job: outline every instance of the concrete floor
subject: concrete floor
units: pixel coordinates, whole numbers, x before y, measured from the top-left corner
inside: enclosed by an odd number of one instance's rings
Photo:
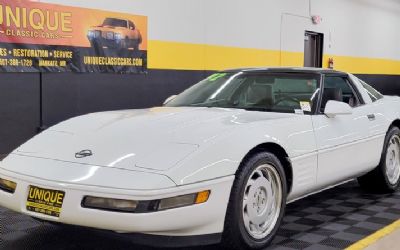
[[[365,248],[365,250],[396,250],[400,249],[400,229],[397,229],[397,230],[379,240],[373,244]]]
[[[400,228],[399,228],[394,231],[380,239],[376,242],[372,244],[365,248],[365,250],[396,250],[400,249]]]

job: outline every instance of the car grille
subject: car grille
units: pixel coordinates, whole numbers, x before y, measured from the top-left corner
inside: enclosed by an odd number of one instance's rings
[[[114,38],[114,33],[112,32],[107,32],[106,35],[106,39],[113,40]]]

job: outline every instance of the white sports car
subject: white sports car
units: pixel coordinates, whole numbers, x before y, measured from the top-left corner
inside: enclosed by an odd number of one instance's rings
[[[323,69],[293,68],[269,68],[231,70],[214,74],[178,95],[168,99],[163,107],[139,110],[128,110],[88,114],[65,121],[41,133],[18,148],[0,163],[0,205],[10,209],[42,220],[109,230],[124,233],[137,233],[143,239],[169,239],[161,242],[169,245],[174,240],[179,244],[208,244],[220,242],[225,246],[236,249],[261,249],[270,243],[280,225],[287,203],[357,177],[361,187],[392,192],[399,186],[400,166],[400,98],[384,96],[367,84],[351,74]]]

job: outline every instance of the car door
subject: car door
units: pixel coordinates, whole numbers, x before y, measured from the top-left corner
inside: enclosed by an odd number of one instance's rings
[[[317,184],[319,188],[331,185],[354,177],[370,168],[370,162],[376,153],[371,151],[375,148],[371,146],[371,140],[369,139],[370,127],[373,122],[373,111],[371,114],[371,105],[366,104],[358,91],[347,75],[335,74],[329,74],[324,76],[321,94],[319,112],[312,117],[318,152],[318,163]],[[352,109],[352,114],[342,115],[338,115],[332,118],[327,117],[324,113],[325,104],[330,100],[343,102],[350,105]]]

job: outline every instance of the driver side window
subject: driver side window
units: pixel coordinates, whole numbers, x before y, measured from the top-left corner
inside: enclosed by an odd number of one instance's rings
[[[304,76],[284,75],[277,76],[273,75],[260,75],[258,76],[251,76],[247,77],[240,92],[240,96],[238,98],[238,105],[255,108],[266,108],[272,110],[283,112],[294,112],[298,111],[311,112],[314,102],[313,98],[318,88],[318,80],[307,75]]]
[[[321,108],[321,112],[324,112],[325,107],[328,101],[332,100],[347,103],[352,107],[356,107],[360,105],[360,101],[359,101],[358,97],[348,81],[347,77],[339,76],[325,76],[323,95],[322,99]]]

